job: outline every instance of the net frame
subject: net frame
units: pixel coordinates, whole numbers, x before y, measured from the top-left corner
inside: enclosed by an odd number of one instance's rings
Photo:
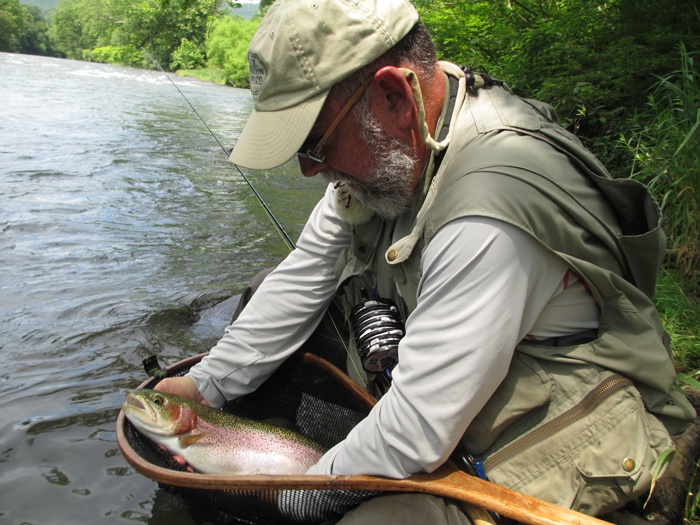
[[[573,511],[483,480],[462,471],[449,461],[431,473],[416,474],[406,479],[392,479],[374,476],[300,475],[244,475],[198,474],[189,472],[137,431],[120,410],[117,420],[117,442],[126,460],[136,471],[158,482],[161,488],[174,493],[186,503],[193,516],[197,516],[200,523],[233,523],[255,525],[313,524],[336,519],[360,503],[378,494],[409,492],[435,495],[460,501],[472,522],[480,525],[494,524],[493,516],[509,518],[526,525],[611,525],[605,521]],[[350,408],[358,409],[363,418],[376,401],[334,366],[314,354],[298,352],[284,364],[254,393],[244,397],[226,409],[239,408],[241,403],[251,403],[247,410],[257,402],[270,404],[274,397],[265,389],[276,389],[290,379],[284,375],[292,369],[333,385],[330,394],[335,401],[344,396],[350,400]],[[169,375],[183,375],[207,353],[180,361],[168,368]],[[151,378],[141,384],[140,388],[153,388],[159,379]]]

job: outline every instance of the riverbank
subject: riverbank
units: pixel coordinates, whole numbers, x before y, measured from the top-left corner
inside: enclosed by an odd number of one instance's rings
[[[228,82],[226,72],[219,68],[199,68],[201,69],[182,70],[178,70],[175,72],[178,76],[197,79],[202,81],[215,83],[221,85],[232,85]],[[237,87],[236,85],[231,87]]]

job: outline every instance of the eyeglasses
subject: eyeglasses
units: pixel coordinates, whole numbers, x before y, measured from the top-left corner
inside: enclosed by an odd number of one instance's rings
[[[310,143],[313,141],[308,140],[304,143],[297,153],[298,156],[318,162],[322,162],[326,159],[323,150],[325,144],[346,115],[354,106],[358,102],[360,98],[370,85],[375,75],[371,75],[351,97],[338,114],[328,129],[315,146],[312,148]]]

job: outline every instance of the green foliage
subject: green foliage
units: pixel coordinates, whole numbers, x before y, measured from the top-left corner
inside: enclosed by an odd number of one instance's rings
[[[124,46],[104,46],[93,49],[85,54],[85,59],[91,61],[125,66],[140,67],[143,63],[143,52],[135,47],[130,45]]]
[[[249,87],[248,73],[247,48],[259,24],[259,20],[245,20],[237,16],[221,18],[214,23],[209,37],[206,42],[208,66],[222,69],[226,74],[228,83],[237,87]]]
[[[647,91],[654,82],[654,75],[664,75],[671,71],[677,43],[684,40],[690,49],[700,49],[700,29],[694,3],[671,0],[609,0],[603,3],[586,0],[469,0],[458,2],[447,0],[413,0],[437,44],[440,57],[466,65],[481,65],[492,75],[505,81],[521,96],[536,98],[554,104],[564,126],[576,133],[618,174],[626,171],[622,166],[627,159],[613,145],[637,107],[644,105]]]
[[[138,2],[124,2],[122,17],[124,21],[118,34],[119,39],[139,47],[144,46],[165,68],[172,62],[172,54],[181,46],[183,38],[196,46],[203,44],[210,23],[210,19],[220,14],[221,0],[142,0]]]
[[[502,76],[501,62],[517,39],[517,27],[513,25],[503,6],[504,2],[496,2],[489,0],[474,0],[462,2],[455,2],[448,0],[414,0],[423,21],[430,31],[441,58],[457,63],[467,65],[472,64],[484,66],[495,76]]]
[[[222,85],[227,85],[227,78],[225,72],[217,68],[197,68],[199,69],[181,70],[176,71],[178,76],[191,77],[204,81],[211,82]]]
[[[260,0],[259,5],[259,10],[262,16],[266,13],[268,9],[274,2],[274,0]]]
[[[33,6],[38,7],[43,15],[45,16],[53,10],[58,4],[59,0],[22,0],[22,5]]]
[[[191,41],[183,38],[179,47],[172,53],[172,60],[170,64],[170,69],[174,71],[180,69],[194,69],[203,66],[205,62],[205,55],[202,46],[198,45]]]
[[[660,78],[648,98],[647,108],[635,114],[630,123],[630,130],[622,135],[621,144],[631,153],[633,160],[631,176],[647,184],[660,202],[666,219],[665,227],[668,234],[671,254],[696,292],[700,292],[700,283],[696,274],[700,268],[700,166],[700,73],[691,55],[681,43],[680,48],[681,68]]]
[[[48,25],[42,16],[41,11],[38,7],[29,5],[21,5],[18,0],[0,0],[0,51],[7,52],[16,52],[30,54],[53,56],[55,53],[50,43],[48,33]]]
[[[183,63],[203,63],[202,56],[197,60],[191,44],[195,48],[203,46],[211,21],[222,14],[223,0],[61,0],[52,17],[51,35],[56,47],[67,57],[77,59],[88,59],[96,56],[109,58],[109,53],[105,54],[105,49],[93,55],[92,50],[111,46],[128,49],[145,47],[165,69],[173,63],[178,67]],[[177,52],[177,61],[172,55]],[[183,45],[183,40],[189,42]]]
[[[672,266],[668,265],[659,272],[657,286],[654,301],[666,329],[671,339],[671,344],[674,354],[674,361],[679,372],[686,374],[695,374],[700,368],[700,302],[684,290],[682,274]]]
[[[54,47],[67,58],[79,60],[88,59],[90,51],[95,48],[115,44],[111,40],[112,32],[116,26],[114,14],[110,10],[110,6],[103,0],[62,0],[56,10],[52,13],[49,34]]]
[[[46,21],[42,16],[40,8],[35,6],[21,5],[22,17],[22,29],[20,37],[20,52],[26,54],[49,56],[56,55],[50,42],[48,32],[48,25]]]
[[[20,47],[19,41],[21,29],[21,12],[18,0],[0,0],[0,51],[5,52],[18,52]]]
[[[682,373],[678,373],[676,377],[678,383],[688,385],[696,390],[700,391],[700,381],[698,381],[697,376],[700,375],[700,372],[697,372],[693,375],[689,375]]]
[[[644,507],[646,507],[650,500],[653,494],[657,484],[657,482],[663,470],[670,464],[676,453],[676,449],[666,449],[659,455],[652,474],[652,479],[650,489]]]

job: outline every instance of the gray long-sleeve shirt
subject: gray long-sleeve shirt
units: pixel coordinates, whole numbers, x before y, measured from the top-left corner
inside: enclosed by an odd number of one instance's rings
[[[525,337],[542,338],[573,334],[598,326],[598,310],[592,298],[564,264],[522,231],[497,220],[475,217],[454,220],[438,231],[422,254],[417,306],[406,321],[406,333],[399,346],[399,365],[394,369],[392,387],[369,414],[343,441],[329,451],[309,472],[317,474],[373,474],[401,479],[419,471],[432,471],[445,461],[463,433],[506,375],[515,345]],[[331,188],[314,210],[298,242],[297,248],[270,274],[236,322],[202,362],[189,372],[205,399],[214,406],[254,390],[309,337],[318,324],[337,286],[334,264],[341,250],[350,242],[350,227],[333,212]]]

